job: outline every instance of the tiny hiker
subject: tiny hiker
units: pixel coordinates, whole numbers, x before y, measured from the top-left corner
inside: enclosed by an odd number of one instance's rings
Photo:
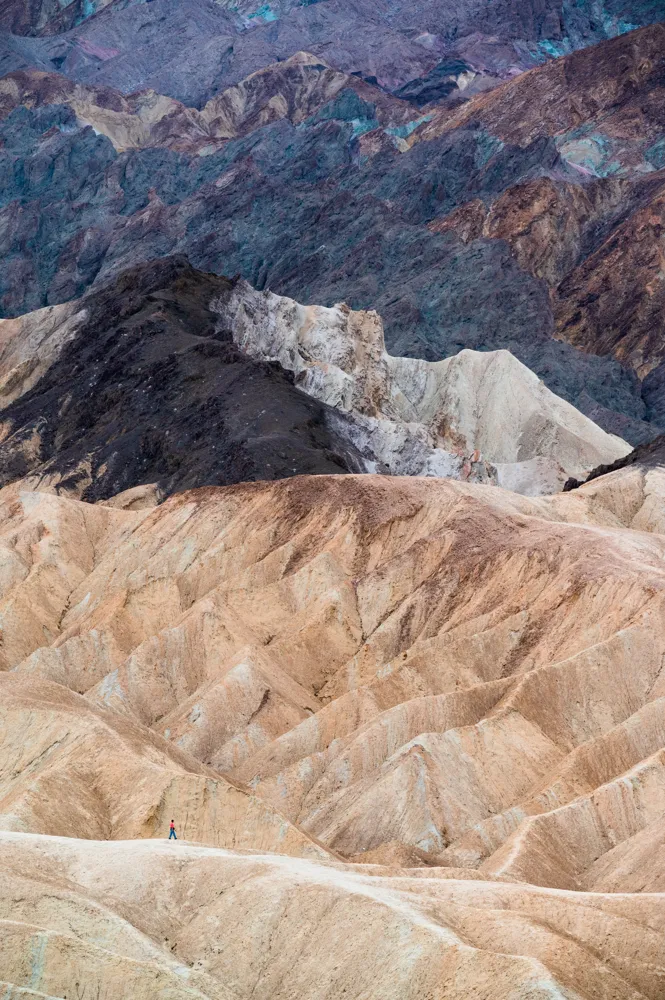
[[[177,836],[175,830],[174,820],[172,819],[170,823],[170,827],[169,838],[167,839],[177,839]]]

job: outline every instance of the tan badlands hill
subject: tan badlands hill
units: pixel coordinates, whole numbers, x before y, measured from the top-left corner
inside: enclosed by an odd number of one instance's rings
[[[662,998],[665,981],[665,472],[630,467],[567,494],[531,499],[486,486],[444,480],[372,477],[312,477],[182,493],[153,508],[147,490],[98,506],[9,486],[2,492],[1,575],[0,822],[2,941],[0,976],[20,996],[120,995],[118,983],[131,983],[133,997],[294,997]],[[181,841],[159,844],[174,817]]]
[[[664,895],[564,894],[529,886],[445,877],[445,873],[406,871],[315,862],[274,855],[235,853],[217,849],[144,841],[98,842],[0,833],[0,857],[2,861],[0,965],[11,982],[33,984],[28,988],[8,989],[4,995],[14,998],[73,997],[86,993],[106,998],[214,1000],[358,997],[398,1000],[491,998],[533,1000],[662,997],[662,961],[665,920]]]

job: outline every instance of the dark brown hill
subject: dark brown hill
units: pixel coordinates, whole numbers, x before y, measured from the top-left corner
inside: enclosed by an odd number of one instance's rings
[[[289,374],[277,366],[252,360],[236,348],[229,330],[219,329],[219,318],[208,309],[211,299],[234,287],[229,279],[194,271],[183,257],[161,259],[125,272],[107,287],[92,291],[75,305],[83,321],[39,380],[4,409],[0,456],[2,485],[33,471],[59,483],[59,488],[90,500],[104,499],[135,485],[156,482],[164,494],[194,486],[281,478],[304,473],[338,473],[361,468],[349,445],[338,440],[327,424],[328,408],[295,388]]]

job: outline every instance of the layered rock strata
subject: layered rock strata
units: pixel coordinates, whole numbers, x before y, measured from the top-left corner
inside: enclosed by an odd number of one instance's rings
[[[7,485],[0,493],[1,754],[0,761],[0,981],[14,997],[67,997],[78,989],[114,996],[122,989],[147,1000],[158,990],[176,1000],[341,995],[372,1000],[389,995],[501,999],[510,996],[659,1000],[663,986],[665,751],[665,472],[633,465],[553,498],[528,498],[493,487],[447,480],[366,476],[306,477],[181,493],[156,506],[147,487],[95,505]],[[164,839],[173,817],[180,840]]]
[[[263,361],[275,361],[294,374],[298,387],[350,418],[344,430],[367,461],[370,470],[403,475],[434,475],[494,482],[521,493],[556,493],[564,484],[567,469],[588,467],[595,455],[606,454],[621,458],[631,450],[625,442],[610,436],[543,385],[538,378],[507,351],[480,353],[466,350],[437,364],[386,354],[381,319],[374,313],[353,312],[343,305],[330,309],[302,306],[289,299],[255,291],[246,282],[238,282],[229,295],[211,303],[243,352]]]

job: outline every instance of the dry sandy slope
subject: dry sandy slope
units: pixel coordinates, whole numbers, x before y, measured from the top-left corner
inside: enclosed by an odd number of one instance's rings
[[[441,480],[323,477],[182,493],[155,510],[127,511],[28,492],[18,501],[5,492],[2,654],[18,696],[21,683],[37,698],[37,678],[63,685],[98,706],[153,730],[201,762],[252,787],[281,814],[347,857],[399,843],[443,857],[446,863],[488,867],[564,888],[590,887],[598,874],[597,861],[657,822],[662,810],[665,685],[663,615],[665,537],[650,529],[663,526],[662,473],[633,470],[547,500],[530,500],[492,488]],[[105,804],[121,777],[103,754],[99,784]],[[587,851],[569,844],[566,839],[580,822]],[[644,887],[657,887],[664,873],[649,864]],[[17,740],[24,727],[19,710],[8,740]],[[27,820],[21,828],[64,833]],[[196,821],[186,836],[207,840]],[[545,856],[536,845],[545,823]],[[29,784],[43,780],[31,765]]]
[[[96,708],[62,686],[9,673],[0,676],[0,734],[2,750],[0,761],[0,829],[99,839],[144,838],[160,834],[177,815],[180,832],[219,846],[262,849],[326,858],[327,852],[298,830],[264,802],[126,717]]]
[[[665,896],[562,893],[525,886],[446,876],[442,870],[406,873],[387,869],[324,864],[272,855],[245,854],[166,842],[98,842],[0,833],[3,879],[0,888],[0,967],[5,980],[36,991],[27,995],[154,998],[289,1000],[306,997],[399,1000],[466,1000],[471,996],[497,1000],[579,998],[626,1000],[661,997],[664,986],[662,957],[665,946]]]
[[[49,856],[86,856],[67,883],[76,898],[103,887],[105,905],[155,942],[167,955],[120,951],[99,986],[109,995],[126,959],[159,966],[136,974],[135,996],[156,996],[139,976],[164,976],[164,996],[238,996],[311,997],[359,997],[475,996],[661,997],[665,855],[665,472],[630,467],[567,494],[533,500],[489,486],[420,477],[312,477],[193,491],[140,510],[77,501],[7,487],[0,495],[0,619],[4,673],[0,680],[0,846],[31,879]],[[7,981],[59,997],[69,988],[61,957],[71,945],[56,943],[41,987],[25,969],[38,944],[22,922],[67,932],[38,876],[31,889],[44,923],[25,914],[1,963]],[[170,845],[125,843],[165,835],[172,815],[182,838],[217,848],[279,852],[293,859],[247,857]],[[174,942],[176,955],[201,974],[187,994],[167,960]],[[102,967],[87,952],[100,941],[81,917],[81,967]],[[194,930],[176,927],[186,897]],[[203,859],[215,870],[179,884]],[[34,834],[88,839],[47,841]]]

